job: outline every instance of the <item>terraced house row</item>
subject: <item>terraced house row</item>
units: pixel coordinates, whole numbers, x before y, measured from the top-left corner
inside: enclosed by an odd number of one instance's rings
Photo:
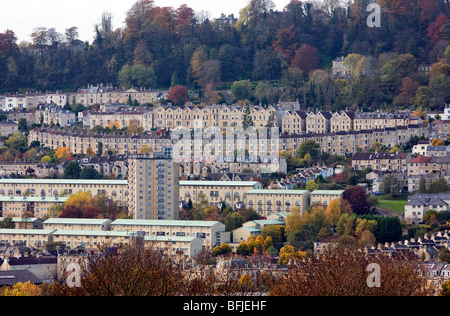
[[[256,129],[269,126],[278,126],[282,133],[292,134],[313,133],[324,133],[355,130],[356,131],[408,125],[413,124],[420,124],[424,121],[418,116],[414,116],[408,113],[384,113],[378,112],[368,113],[356,111],[340,111],[336,112],[301,110],[281,105],[273,105],[267,107],[257,106],[251,106],[248,110],[246,106],[221,104],[223,105],[199,106],[195,105],[185,106],[159,105],[153,108],[139,107],[119,107],[112,105],[101,106],[101,111],[88,113],[84,124],[90,128],[95,126],[110,127],[114,124],[119,129],[129,125],[131,121],[143,127],[145,131],[158,130],[175,130],[181,128],[191,129],[204,128],[216,128],[223,131],[230,127],[241,127],[245,116],[249,115]]]
[[[4,111],[10,111],[14,109],[23,109],[36,107],[40,104],[54,104],[63,107],[66,103],[73,104],[77,103],[89,106],[97,104],[116,103],[126,104],[131,99],[132,102],[136,101],[141,104],[150,103],[156,104],[165,95],[161,91],[141,89],[137,90],[135,89],[121,90],[108,85],[97,85],[99,86],[88,85],[88,88],[83,88],[73,92],[53,91],[27,93],[25,94],[16,94],[0,95],[0,109]]]
[[[244,116],[246,110],[246,106],[230,105],[195,106],[181,106],[159,105],[152,108],[143,108],[135,109],[125,108],[121,110],[113,111],[108,111],[106,106],[106,111],[100,112],[92,112],[87,114],[87,124],[91,129],[95,126],[110,127],[114,124],[119,129],[129,125],[132,122],[144,128],[145,132],[157,129],[168,130],[175,130],[181,128],[191,129],[216,127],[221,130],[225,130],[229,127],[241,127]],[[265,127],[271,117],[275,125],[275,117],[277,112],[277,108],[273,106],[265,108],[261,106],[252,106],[250,110],[250,115],[254,125],[257,128]]]
[[[322,151],[332,154],[342,155],[355,153],[359,151],[368,152],[376,142],[389,149],[406,142],[413,136],[428,138],[431,131],[429,123],[418,124],[377,129],[327,133],[281,134],[275,150],[282,152],[295,152],[304,141],[312,139],[319,143]],[[101,148],[103,154],[112,152],[117,155],[138,154],[141,148],[149,145],[153,151],[163,151],[169,148],[173,148],[182,138],[174,139],[166,135],[140,135],[142,136],[123,134],[98,134],[70,132],[58,129],[37,128],[30,131],[28,139],[29,144],[34,141],[39,141],[42,146],[53,149],[68,146],[73,154],[86,154],[90,152],[98,153]],[[247,138],[246,149],[252,151],[252,145],[260,147],[260,143],[252,143],[252,139]],[[265,146],[265,153],[271,155],[273,146]],[[242,148],[235,138],[234,149]],[[226,157],[226,149],[223,145],[224,155]],[[194,136],[192,136],[191,144],[193,144]],[[270,140],[270,132],[267,139]]]

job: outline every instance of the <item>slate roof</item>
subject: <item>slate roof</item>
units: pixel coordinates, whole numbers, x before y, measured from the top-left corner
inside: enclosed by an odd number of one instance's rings
[[[12,271],[0,271],[0,286],[12,286],[20,282],[25,283],[29,281],[30,283],[38,285],[43,283],[43,281],[31,272],[27,270],[14,270]]]

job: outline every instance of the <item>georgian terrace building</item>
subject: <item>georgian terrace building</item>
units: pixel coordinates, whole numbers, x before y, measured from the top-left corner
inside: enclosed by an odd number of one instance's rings
[[[133,234],[128,231],[93,230],[45,229],[0,229],[0,243],[17,244],[25,246],[40,247],[44,246],[49,242],[60,242],[68,247],[75,248],[80,246],[84,247],[88,250],[99,250],[108,247],[117,247],[129,245],[135,242],[136,238]],[[142,240],[145,247],[154,247],[178,259],[189,259],[195,257],[204,249],[205,245],[201,238],[194,236],[151,236],[143,236]]]
[[[398,145],[406,142],[413,136],[422,136],[427,139],[430,134],[430,124],[419,124],[380,129],[329,133],[281,134],[279,138],[279,151],[282,152],[294,153],[304,141],[312,139],[319,143],[322,151],[332,154],[344,155],[356,153],[359,150],[367,152],[371,149],[374,143],[378,143],[387,148],[392,148]],[[123,134],[102,134],[76,133],[67,132],[59,129],[34,129],[29,132],[28,141],[30,145],[32,141],[39,141],[41,146],[48,147],[55,150],[60,147],[68,146],[73,154],[80,154],[87,153],[88,148],[97,153],[101,145],[103,152],[113,151],[117,155],[134,154],[138,154],[140,149],[145,146],[150,146],[155,151],[164,151],[166,148],[173,147],[179,140],[166,135],[142,135],[142,136]],[[267,153],[271,154],[271,147],[267,146]],[[236,149],[238,145],[236,141],[233,148]]]
[[[281,127],[281,133],[291,134],[312,133],[331,133],[370,130],[411,125],[414,124],[422,124],[423,122],[421,118],[417,116],[412,116],[408,114],[400,114],[382,113],[376,112],[372,113],[348,111],[349,110],[333,112],[319,111],[315,112],[297,111],[288,111],[278,110],[283,114],[277,114],[280,118],[278,125]]]
[[[193,106],[183,106],[185,107],[159,105],[153,109],[153,114],[154,128],[171,130],[179,128],[193,129],[200,128],[217,128],[223,131],[230,127],[241,127],[246,109],[244,106],[232,105]],[[275,118],[277,111],[276,107],[270,106],[266,108],[259,106],[252,106],[249,113],[256,129],[265,127],[272,115],[274,124],[276,124]]]
[[[257,181],[180,181],[179,191],[180,189],[180,200],[187,202],[191,200],[193,204],[201,202],[202,195],[207,200],[210,205],[215,205],[220,208],[224,202],[230,205],[234,205],[239,202],[244,201],[245,193],[250,190],[255,189],[262,189],[261,183]]]
[[[368,152],[372,147],[374,143],[378,143],[387,148],[392,148],[400,144],[405,143],[413,136],[428,138],[430,133],[429,124],[419,124],[417,125],[400,126],[396,127],[372,130],[352,131],[344,132],[344,131],[333,133],[315,133],[296,135],[290,135],[284,134],[280,135],[280,143],[279,148],[280,152],[294,153],[304,141],[312,139],[319,143],[322,151],[331,154],[344,155],[356,153],[358,151]]]
[[[0,216],[7,217],[21,217],[27,214],[30,214],[35,217],[40,218],[44,218],[48,216],[51,208],[56,205],[62,205],[67,199],[67,197],[49,197],[41,196],[43,197],[33,196],[8,196],[0,195]]]
[[[212,249],[215,245],[220,245],[224,242],[230,242],[230,233],[225,231],[225,225],[218,221],[207,221],[173,220],[147,220],[117,219],[111,223],[111,231],[132,233],[133,232],[143,232],[146,237],[151,238],[165,238],[169,239],[182,237],[185,238],[190,238],[194,237],[202,240],[203,247]]]
[[[76,193],[80,191],[89,192],[93,196],[100,194],[104,194],[111,199],[119,201],[125,205],[127,201],[128,193],[128,180],[84,180],[62,179],[0,179],[0,197],[6,197],[27,195],[31,197],[51,198],[64,195],[68,195]]]

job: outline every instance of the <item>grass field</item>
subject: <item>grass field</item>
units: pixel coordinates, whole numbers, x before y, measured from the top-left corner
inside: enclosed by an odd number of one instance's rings
[[[378,201],[378,205],[379,207],[391,210],[401,215],[404,214],[404,206],[407,202],[408,200],[408,196],[409,195],[405,194],[400,196],[392,198],[388,196],[385,195],[377,196]]]

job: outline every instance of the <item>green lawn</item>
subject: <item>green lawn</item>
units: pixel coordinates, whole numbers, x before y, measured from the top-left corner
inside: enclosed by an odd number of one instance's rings
[[[379,207],[391,210],[401,215],[405,214],[404,213],[404,205],[407,203],[408,199],[408,193],[397,197],[391,198],[390,197],[385,195],[377,196],[378,201],[378,205]]]

